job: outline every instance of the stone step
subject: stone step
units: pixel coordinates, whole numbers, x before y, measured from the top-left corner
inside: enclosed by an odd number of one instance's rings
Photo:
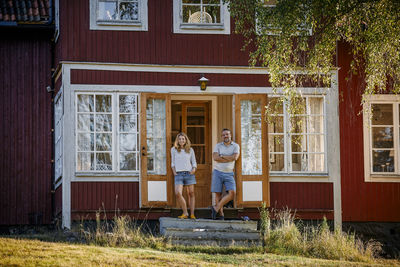
[[[192,229],[170,228],[164,228],[163,235],[167,237],[179,238],[183,238],[202,239],[227,240],[259,240],[260,236],[259,232],[255,230],[246,230],[240,229],[242,230],[232,229],[208,229],[196,228]]]
[[[248,247],[261,246],[262,245],[261,240],[262,239],[256,240],[222,240],[218,239],[194,238],[172,238],[174,239],[170,239],[171,244],[177,245],[190,246],[207,246],[224,247],[237,246],[244,247]]]
[[[161,235],[164,228],[169,228],[192,229],[224,229],[247,230],[252,230],[257,231],[257,222],[255,221],[228,220],[224,220],[198,219],[182,219],[166,217],[162,217],[159,219],[160,223],[160,227]]]

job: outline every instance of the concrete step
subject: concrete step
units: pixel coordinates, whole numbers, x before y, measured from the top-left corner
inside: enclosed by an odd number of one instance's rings
[[[181,219],[175,218],[163,217],[159,219],[160,223],[160,234],[169,238],[172,244],[189,245],[228,246],[258,246],[261,244],[259,231],[257,229],[257,221],[252,221],[224,220],[226,221],[203,219],[197,219],[193,220],[189,219]]]
[[[257,221],[226,220],[222,220],[200,219],[194,219],[196,220],[188,219],[182,219],[166,217],[162,217],[159,219],[160,223],[160,230],[162,235],[162,228],[169,228],[192,229],[225,229],[248,230],[252,230],[257,231]]]
[[[174,239],[170,239],[171,243],[175,245],[192,246],[204,246],[225,247],[235,246],[246,247],[261,246],[262,244],[260,239],[258,240],[224,240],[214,239],[196,238],[198,239],[190,238],[172,238]]]
[[[163,235],[169,237],[203,239],[228,240],[258,240],[260,236],[259,232],[255,230],[248,230],[226,229],[208,229],[196,228],[192,229],[170,228],[164,228]]]

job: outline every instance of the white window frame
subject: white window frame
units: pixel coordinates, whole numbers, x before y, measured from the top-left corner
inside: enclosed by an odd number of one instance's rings
[[[148,31],[148,0],[138,0],[139,18],[137,21],[126,21],[122,20],[112,21],[98,21],[98,0],[89,0],[90,26],[90,30],[101,30],[136,31]]]
[[[63,171],[63,133],[64,111],[63,90],[61,89],[57,94],[54,100],[54,148],[55,146],[54,155],[55,155],[54,162],[54,184],[58,184],[62,177]]]
[[[400,95],[388,95],[372,95],[366,97],[366,103],[363,109],[363,125],[364,147],[364,180],[367,182],[400,182],[400,146],[399,142],[400,134],[400,124],[399,120],[400,102]],[[392,104],[393,114],[393,124],[394,158],[395,172],[388,173],[383,173],[373,172],[372,165],[372,133],[371,120],[372,116],[371,111],[371,104]]]
[[[140,150],[139,148],[140,144],[139,135],[140,137],[139,116],[139,93],[121,92],[91,92],[75,91],[74,98],[74,112],[75,124],[74,153],[74,169],[76,177],[83,176],[104,176],[108,177],[131,176],[138,176],[140,172]],[[77,132],[78,126],[78,121],[77,117],[78,113],[77,106],[78,95],[111,95],[112,131],[112,145],[111,149],[112,163],[112,170],[103,171],[95,170],[81,171],[83,170],[77,170],[78,150],[77,146],[78,142],[78,136]],[[137,145],[135,153],[137,154],[136,162],[137,170],[120,170],[120,155],[119,138],[120,132],[119,128],[120,124],[119,117],[120,113],[119,110],[119,95],[127,95],[136,96],[136,112],[132,115],[136,115],[137,121],[135,134],[136,134]],[[96,137],[94,140],[96,146]]]
[[[328,145],[327,141],[328,137],[327,128],[327,95],[305,95],[301,96],[307,101],[307,107],[309,106],[308,103],[310,98],[322,98],[323,102],[323,125],[324,133],[313,133],[316,134],[323,135],[324,141],[324,153],[309,152],[309,136],[312,135],[308,132],[304,133],[307,139],[307,166],[309,166],[309,154],[324,154],[324,171],[292,171],[292,145],[291,139],[293,135],[290,131],[290,116],[286,111],[286,107],[289,103],[283,103],[283,124],[284,134],[283,132],[284,140],[284,171],[274,171],[270,170],[271,176],[328,176]],[[311,118],[308,107],[306,110],[307,114],[306,118]],[[274,134],[276,133],[268,133],[269,136],[274,135],[282,135],[282,133]],[[273,95],[268,98],[279,98],[279,95]],[[282,154],[282,152],[275,152],[276,155]],[[307,120],[307,128],[309,128],[309,120]],[[271,155],[269,150],[269,155]]]
[[[258,35],[262,35],[262,31],[258,26],[258,20],[256,16],[255,27],[256,25],[256,32]],[[264,8],[275,8],[276,6],[276,2],[275,0],[275,4],[269,3],[271,4],[263,4]],[[267,30],[265,33],[268,35],[272,36],[279,35],[279,33]],[[307,35],[310,36],[312,36],[313,33],[311,28],[306,31],[308,31]],[[301,25],[300,26],[299,24],[298,29],[301,30]],[[298,31],[296,35],[300,35]]]
[[[221,23],[215,24],[191,24],[182,22],[183,15],[182,14],[182,0],[173,0],[173,33],[194,34],[230,34],[230,14],[228,9],[228,5],[221,0],[220,0],[221,8]]]

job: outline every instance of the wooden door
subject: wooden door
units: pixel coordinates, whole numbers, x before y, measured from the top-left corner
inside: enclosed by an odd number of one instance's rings
[[[173,183],[171,179],[172,173],[170,166],[171,131],[170,116],[170,96],[167,94],[141,93],[141,109],[140,116],[141,134],[140,132],[141,142],[141,207],[171,207],[173,202],[172,193],[173,195],[172,185]]]
[[[263,201],[268,206],[270,205],[269,194],[269,164],[267,123],[265,119],[265,107],[267,103],[267,95],[257,94],[235,95],[235,110],[236,140],[240,147],[241,151],[240,156],[236,163],[237,193],[237,207],[259,207]]]
[[[172,144],[175,140],[176,136],[179,132],[183,132],[187,134],[191,142],[193,150],[194,150],[198,167],[195,175],[196,177],[195,193],[196,203],[196,208],[203,208],[211,205],[211,195],[210,191],[212,158],[211,160],[211,143],[210,120],[210,103],[205,101],[172,101],[171,121],[172,125]],[[186,200],[188,199],[186,190],[184,190],[184,195]]]

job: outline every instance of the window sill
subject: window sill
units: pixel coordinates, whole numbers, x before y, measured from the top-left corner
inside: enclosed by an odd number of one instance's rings
[[[365,178],[365,182],[389,182],[400,183],[400,175],[372,175],[370,176]]]
[[[136,31],[147,31],[148,29],[147,24],[145,23],[133,21],[129,22],[121,21],[98,21],[90,25],[90,30],[115,30]]]
[[[291,174],[285,173],[278,173],[280,174],[274,173],[270,173],[270,182],[320,182],[325,183],[330,182],[328,183],[333,182],[332,178],[326,173],[320,174],[303,174],[295,173]]]
[[[75,172],[75,177],[139,177],[139,173],[135,172],[125,173],[105,172],[103,173],[89,172]]]

